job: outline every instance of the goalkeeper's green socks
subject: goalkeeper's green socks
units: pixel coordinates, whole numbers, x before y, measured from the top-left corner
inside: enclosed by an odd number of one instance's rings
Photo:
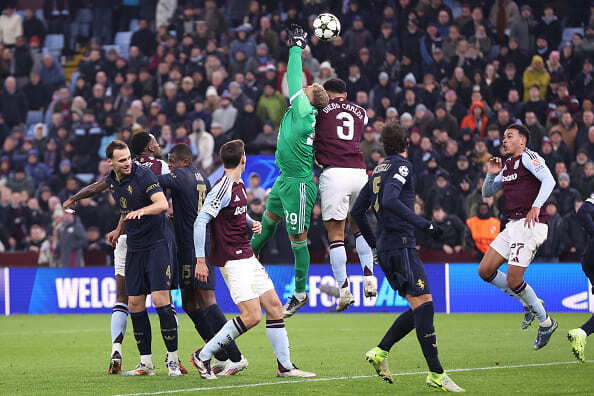
[[[265,212],[261,221],[262,227],[262,232],[259,234],[253,234],[250,243],[253,251],[256,256],[260,253],[263,247],[274,234],[276,231],[278,223],[269,218]]]
[[[291,241],[291,246],[294,254],[295,266],[295,295],[305,293],[306,288],[307,278],[310,261],[310,256],[309,251],[307,245],[307,241]]]

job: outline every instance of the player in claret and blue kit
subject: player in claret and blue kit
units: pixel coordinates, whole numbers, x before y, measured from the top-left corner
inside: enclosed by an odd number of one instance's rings
[[[478,270],[480,277],[521,302],[524,306],[524,319],[521,325],[522,329],[528,328],[536,317],[539,323],[537,338],[532,347],[537,350],[545,346],[558,326],[558,322],[548,316],[543,303],[537,296],[532,287],[524,281],[524,273],[535,255],[539,247],[547,238],[548,227],[546,223],[546,213],[539,210],[549,197],[555,185],[554,179],[543,158],[536,153],[526,148],[530,132],[526,127],[520,124],[512,124],[504,131],[503,146],[504,153],[509,156],[503,164],[501,158],[491,158],[488,163],[488,172],[482,188],[482,195],[489,198],[502,188],[506,206],[506,214],[509,220],[505,228],[490,245],[481,262]],[[507,275],[497,269],[507,261]]]
[[[426,273],[417,252],[414,231],[415,227],[425,230],[436,237],[441,233],[436,226],[414,213],[415,192],[414,187],[415,182],[411,164],[406,157],[406,151],[408,146],[406,130],[398,124],[388,123],[382,130],[381,137],[387,157],[383,163],[376,166],[369,180],[360,193],[351,212],[352,216],[369,245],[376,250],[379,263],[392,288],[409,301],[411,308],[399,315],[378,346],[367,352],[365,357],[373,366],[380,377],[390,383],[393,381],[387,363],[388,353],[394,344],[403,338],[414,329],[430,371],[426,379],[428,386],[451,392],[465,392],[444,371],[438,358],[436,335],[433,322],[434,316],[434,307]],[[366,217],[366,213],[370,205],[378,218],[377,241]]]

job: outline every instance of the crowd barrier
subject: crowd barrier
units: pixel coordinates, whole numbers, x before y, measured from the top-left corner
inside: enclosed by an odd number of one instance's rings
[[[27,314],[109,313],[115,302],[116,295],[113,267],[75,268],[7,268],[0,268],[0,315]],[[518,302],[480,279],[477,274],[478,263],[451,263],[447,264],[429,264],[425,266],[434,300],[436,312],[455,313],[489,313],[520,312],[522,308]],[[594,298],[591,285],[583,273],[579,263],[533,263],[526,273],[526,280],[547,304],[547,310],[554,312],[594,312]],[[408,308],[406,300],[393,291],[381,270],[377,267],[378,295],[374,298],[363,298],[362,275],[360,265],[348,265],[348,272],[355,303],[345,313],[384,312],[401,312]],[[324,284],[336,285],[329,265],[311,265],[308,282],[309,302],[300,312],[309,313],[330,312],[334,310],[335,298],[321,292],[320,287]],[[275,265],[266,267],[280,297],[284,301],[292,294],[294,286],[293,277],[293,267],[289,265]],[[233,303],[219,270],[215,269],[217,276],[216,296],[221,309],[227,313],[236,313],[237,309]],[[181,297],[179,291],[173,291],[172,296],[177,309],[181,312]],[[147,304],[149,311],[155,312],[149,297]]]

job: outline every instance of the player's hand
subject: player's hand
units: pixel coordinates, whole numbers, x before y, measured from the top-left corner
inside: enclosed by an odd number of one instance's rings
[[[536,207],[532,207],[526,216],[524,224],[524,228],[525,227],[531,228],[534,225],[539,222],[539,218],[540,208]]]
[[[454,251],[452,247],[446,244],[444,244],[443,247],[444,252],[447,254],[452,254]]]
[[[443,230],[436,224],[432,222],[430,222],[426,230],[433,239],[439,239],[443,234]]]
[[[294,46],[298,46],[303,49],[307,46],[307,34],[302,27],[296,24],[292,24],[289,30],[288,39],[288,44],[289,48]]]
[[[204,257],[199,257],[195,260],[197,260],[195,270],[195,277],[202,282],[206,282],[209,272],[206,262]]]
[[[255,234],[261,234],[262,230],[262,226],[261,222],[257,221],[253,221],[252,228],[252,232]]]
[[[63,210],[67,212],[72,214],[74,213],[75,201],[70,198],[68,198],[63,204],[62,206]]]
[[[142,209],[138,209],[140,210],[133,211],[127,214],[125,220],[140,219],[144,216],[144,210]]]
[[[502,163],[501,158],[497,157],[490,158],[487,164],[487,170],[489,174],[491,174],[495,175],[499,174],[502,168]]]
[[[119,237],[121,233],[120,229],[116,228],[116,229],[108,233],[106,236],[108,242],[112,247],[116,247],[115,246]]]

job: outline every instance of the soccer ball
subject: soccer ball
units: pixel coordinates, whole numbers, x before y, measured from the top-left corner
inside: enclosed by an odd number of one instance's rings
[[[340,34],[341,28],[340,22],[337,17],[332,14],[328,13],[323,13],[318,15],[313,22],[313,27],[314,33],[320,40],[327,41],[333,40],[335,38]]]

